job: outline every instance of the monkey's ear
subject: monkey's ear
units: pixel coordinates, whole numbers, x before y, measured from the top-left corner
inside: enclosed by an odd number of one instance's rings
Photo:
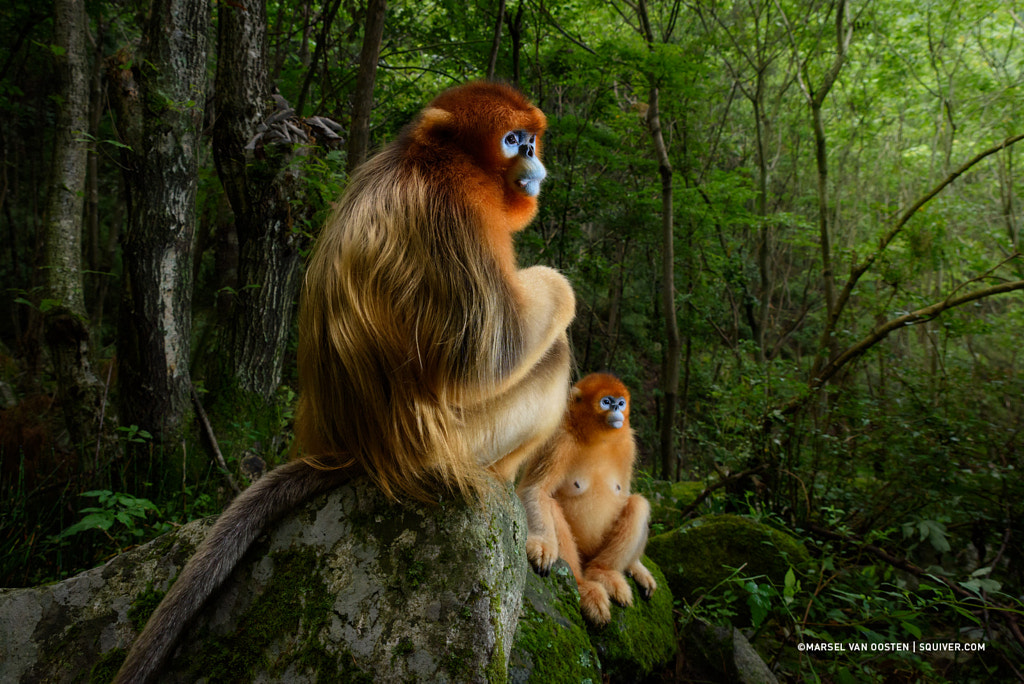
[[[582,391],[580,388],[573,386],[570,391],[570,397],[572,401],[577,402],[582,401]]]
[[[452,114],[446,110],[435,107],[429,107],[423,111],[419,122],[416,128],[419,133],[423,135],[428,135],[440,133],[450,128],[454,124]]]

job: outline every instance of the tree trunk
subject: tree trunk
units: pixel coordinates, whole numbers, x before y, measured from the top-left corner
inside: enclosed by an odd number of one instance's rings
[[[497,57],[499,52],[506,4],[506,0],[499,0],[498,12],[493,34],[492,43],[486,76],[489,80],[494,78],[496,70]]]
[[[758,187],[755,205],[755,212],[759,219],[759,236],[757,254],[757,262],[759,277],[759,292],[757,313],[751,317],[757,360],[760,365],[766,361],[766,332],[769,322],[773,281],[769,256],[772,246],[772,231],[767,211],[768,169],[763,110],[763,76],[760,72],[757,77],[756,96],[752,102],[755,121],[755,133],[757,152],[758,178]]]
[[[666,337],[664,349],[662,388],[664,399],[660,433],[660,456],[662,477],[669,479],[677,459],[674,447],[681,354],[681,342],[675,303],[675,281],[673,172],[660,120],[659,89],[654,76],[649,76],[649,108],[647,114],[647,122],[653,142],[661,180],[662,210],[662,302]],[[654,36],[644,0],[639,1],[636,8],[643,36],[648,46],[653,48]]]
[[[675,459],[674,440],[676,411],[679,381],[681,346],[675,303],[674,268],[674,224],[673,173],[661,127],[659,107],[659,91],[652,78],[648,115],[648,122],[658,161],[661,180],[662,193],[662,303],[665,320],[664,374],[662,381],[664,400],[660,439],[661,473],[664,478],[669,479]]]
[[[521,74],[521,63],[520,56],[522,44],[523,7],[521,1],[513,18],[511,14],[506,13],[510,37],[512,45],[512,60],[513,84],[516,88],[520,88]]]
[[[89,84],[85,39],[86,16],[84,0],[57,0],[55,4],[54,41],[57,69],[61,82],[60,90],[62,101],[56,124],[54,160],[49,197],[46,231],[45,270],[47,296],[51,304],[45,313],[45,338],[51,354],[57,381],[57,395],[73,445],[83,454],[79,465],[87,472],[95,469],[95,462],[89,457],[104,429],[99,418],[104,395],[102,384],[92,370],[90,336],[83,292],[82,265],[82,225],[88,150],[82,134],[88,129]]]
[[[386,9],[386,0],[368,0],[363,42],[360,57],[360,63],[353,100],[353,109],[348,144],[347,170],[350,174],[366,158],[369,145],[369,125],[374,97],[374,84],[381,47]]]
[[[301,166],[296,164],[296,156],[309,153],[309,146],[298,142],[251,145],[261,124],[273,119],[273,126],[290,126],[295,115],[281,97],[272,95],[267,44],[267,21],[265,0],[243,0],[239,3],[219,5],[218,65],[216,76],[216,123],[214,129],[214,155],[219,175],[233,211],[238,244],[238,284],[228,336],[230,383],[239,390],[255,394],[266,400],[273,396],[280,383],[301,275],[301,249],[307,242],[295,225],[308,218],[294,208],[304,205]]]
[[[295,106],[296,114],[301,118],[303,114],[307,97],[313,80],[317,73],[317,67],[326,47],[330,29],[342,1],[336,0],[324,8],[322,29],[316,40],[313,57],[307,69],[307,73]]]
[[[137,57],[122,54],[109,71],[119,114],[119,127],[128,146],[124,161],[129,201],[129,218],[123,246],[123,285],[118,335],[118,367],[123,422],[147,430],[157,439],[175,446],[191,426],[190,377],[189,363],[191,326],[192,254],[199,150],[206,83],[207,33],[210,17],[208,0],[154,0]]]

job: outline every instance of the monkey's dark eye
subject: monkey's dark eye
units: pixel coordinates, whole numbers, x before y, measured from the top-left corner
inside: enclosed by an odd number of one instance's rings
[[[504,143],[510,146],[518,145],[518,139],[515,134],[510,132],[505,136]]]

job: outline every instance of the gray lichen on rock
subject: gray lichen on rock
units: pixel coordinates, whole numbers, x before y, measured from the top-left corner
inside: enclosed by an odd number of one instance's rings
[[[202,676],[211,681],[395,681],[467,682],[504,680],[527,571],[521,548],[525,538],[525,520],[515,494],[497,486],[481,507],[451,502],[435,506],[401,505],[390,502],[366,482],[358,481],[312,501],[281,520],[257,542],[189,629],[160,681],[191,682]],[[43,587],[0,591],[0,682],[109,681],[138,629],[207,530],[211,521],[197,521],[68,580]]]

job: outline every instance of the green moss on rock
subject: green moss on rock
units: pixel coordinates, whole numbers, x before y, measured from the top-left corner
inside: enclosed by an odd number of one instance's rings
[[[611,623],[602,627],[589,626],[581,616],[576,583],[566,563],[559,561],[548,578],[542,578],[533,573],[527,579],[523,608],[509,666],[510,681],[520,683],[561,682],[641,682],[673,657],[677,649],[673,611],[673,599],[664,575],[655,563],[645,557],[644,562],[656,579],[658,587],[651,600],[642,600],[636,583],[630,580],[634,593],[634,605],[630,607],[612,606]]]
[[[651,572],[657,583],[657,588],[650,600],[643,600],[638,585],[630,578],[634,601],[632,607],[621,607],[613,603],[610,623],[602,627],[588,626],[591,642],[595,647],[602,663],[602,674],[611,681],[624,684],[643,681],[660,667],[670,661],[677,649],[673,610],[673,596],[663,571],[649,558],[645,557],[642,562]]]
[[[135,630],[140,632],[151,615],[159,605],[166,593],[167,592],[156,591],[153,587],[153,582],[147,584],[146,590],[139,594],[134,600],[128,612],[128,617]]]
[[[694,503],[706,488],[704,483],[699,481],[682,481],[672,483],[671,488],[671,495],[677,508],[682,509],[687,507]]]
[[[801,543],[791,536],[761,523],[736,515],[709,515],[694,520],[683,527],[651,538],[646,551],[662,568],[674,595],[678,598],[692,600],[702,590],[710,589],[731,575],[732,569],[744,566],[742,576],[766,576],[780,586],[790,566],[799,568],[809,560],[808,553]]]
[[[665,531],[673,529],[683,524],[682,510],[691,505],[705,489],[705,483],[698,481],[667,482],[669,481],[638,478],[633,488],[648,499],[651,505],[651,526],[653,531]]]
[[[252,603],[237,623],[237,627],[231,634],[219,635],[211,634],[202,641],[203,649],[188,658],[191,676],[208,678],[212,681],[249,680],[255,667],[267,665],[261,661],[269,645],[284,634],[296,633],[301,629],[307,640],[316,635],[328,622],[333,601],[317,574],[318,560],[314,552],[304,549],[288,549],[271,555],[275,569],[271,583]],[[304,653],[306,644],[301,640],[293,652],[277,659],[272,668],[277,674],[293,663],[308,662],[308,654]]]
[[[509,665],[509,681],[517,684],[559,682],[566,682],[599,684],[602,680],[597,653],[592,644],[579,609],[579,595],[569,567],[560,560],[546,579],[531,571],[527,577],[523,600],[523,606],[513,644]]]

